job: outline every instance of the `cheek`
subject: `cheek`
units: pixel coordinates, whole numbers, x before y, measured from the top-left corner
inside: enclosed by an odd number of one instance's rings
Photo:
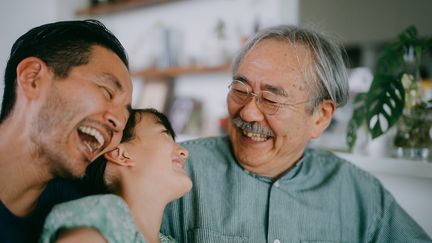
[[[112,150],[119,145],[121,140],[122,134],[123,133],[116,133],[113,135],[113,139],[112,137],[111,142],[104,151],[101,152],[104,153]]]
[[[241,106],[232,101],[231,102],[229,98],[227,98],[227,102],[228,112],[231,118],[232,117],[233,117],[240,111],[241,107]]]
[[[172,154],[168,151],[171,151],[169,147],[168,148],[166,144],[160,143],[160,146],[157,146],[150,155],[151,156],[148,155],[146,156],[152,160],[152,166],[153,170],[158,171],[158,172],[163,174],[168,172],[172,170]]]
[[[169,168],[167,168],[166,161],[167,160],[163,160],[160,156],[158,156],[155,154],[143,153],[141,153],[136,155],[139,165],[137,165],[139,173],[139,176],[143,176],[151,178],[158,181],[163,178]]]
[[[297,114],[293,114],[293,115],[281,117],[275,117],[268,120],[270,128],[275,132],[277,138],[286,138],[290,139],[297,138],[301,138],[307,136],[310,129],[309,120],[305,116]]]

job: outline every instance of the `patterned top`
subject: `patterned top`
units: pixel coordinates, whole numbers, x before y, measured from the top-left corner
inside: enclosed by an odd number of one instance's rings
[[[432,242],[428,236],[420,227],[398,204],[389,192],[385,190],[379,181],[368,173],[329,152],[307,149],[299,162],[277,180],[261,176],[245,170],[238,164],[232,152],[231,144],[228,137],[218,137],[188,141],[181,144],[191,153],[185,166],[195,185],[191,191],[179,200],[172,202],[166,207],[161,232],[173,236],[178,242],[246,242],[250,243],[279,242]]]
[[[127,205],[123,199],[115,195],[108,194],[106,195],[99,195],[91,196],[68,202],[56,205],[46,219],[42,234],[40,240],[43,243],[53,242],[57,232],[61,229],[79,227],[83,226],[92,227],[98,230],[105,238],[110,243],[122,243],[129,242],[137,243],[146,242],[143,236],[138,230],[136,226],[132,215]],[[161,243],[171,243],[176,242],[173,238],[160,234],[160,239]]]

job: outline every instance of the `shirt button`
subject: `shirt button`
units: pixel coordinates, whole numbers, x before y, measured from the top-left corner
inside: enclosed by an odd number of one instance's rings
[[[278,239],[276,239],[276,241],[275,239],[273,243],[278,243],[282,242]]]
[[[279,181],[276,181],[274,184],[275,187],[278,188],[279,188],[280,184],[279,185]],[[273,242],[276,243],[281,243],[279,242]]]

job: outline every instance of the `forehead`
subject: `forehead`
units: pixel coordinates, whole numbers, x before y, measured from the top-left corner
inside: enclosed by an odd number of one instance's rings
[[[121,91],[127,93],[132,93],[132,83],[130,77],[129,71],[126,66],[120,58],[111,50],[101,46],[96,45],[92,47],[92,53],[89,64],[92,71],[98,73],[109,81],[117,88]]]
[[[244,57],[239,64],[236,75],[244,76],[252,86],[257,86],[270,85],[286,89],[297,88],[304,89],[306,86],[306,74],[310,65],[310,53],[308,48],[301,44],[293,44],[287,41],[271,39],[265,39],[254,46]]]
[[[156,131],[159,131],[160,128],[163,128],[163,126],[159,119],[156,115],[149,113],[141,113],[138,121],[135,128],[135,134],[138,136],[146,136],[150,134],[152,134]]]

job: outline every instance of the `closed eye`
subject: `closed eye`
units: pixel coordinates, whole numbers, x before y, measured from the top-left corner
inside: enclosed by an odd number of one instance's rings
[[[113,97],[113,92],[108,88],[104,86],[99,86],[102,90],[102,91],[107,99],[111,100]]]
[[[264,102],[270,105],[275,105],[279,106],[284,103],[282,97],[280,97],[280,96],[268,91],[263,91],[262,96],[262,102]]]
[[[233,89],[234,92],[239,95],[246,96],[248,95],[248,92],[243,90]]]
[[[174,141],[173,135],[171,134],[169,130],[165,129],[161,131],[163,132],[162,133],[167,136]]]
[[[263,98],[262,101],[262,102],[268,104],[266,105],[277,106],[277,107],[281,106],[281,103],[274,101]]]

